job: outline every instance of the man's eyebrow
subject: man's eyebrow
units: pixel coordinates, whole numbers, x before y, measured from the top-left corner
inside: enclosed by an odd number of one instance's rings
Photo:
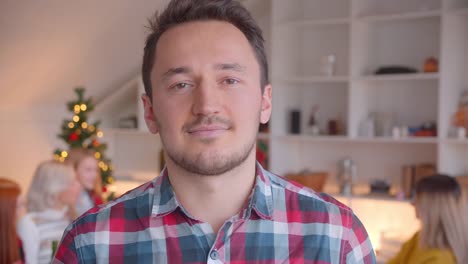
[[[217,64],[213,67],[217,70],[232,70],[238,72],[245,72],[247,68],[237,63],[223,63],[221,64]]]
[[[164,81],[175,75],[180,74],[186,74],[192,72],[192,69],[188,67],[183,66],[181,67],[171,68],[162,75],[162,80]]]

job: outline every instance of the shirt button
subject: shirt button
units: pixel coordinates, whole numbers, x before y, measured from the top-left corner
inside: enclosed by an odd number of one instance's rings
[[[210,254],[210,258],[213,260],[217,260],[219,257],[219,253],[215,250],[213,250]]]

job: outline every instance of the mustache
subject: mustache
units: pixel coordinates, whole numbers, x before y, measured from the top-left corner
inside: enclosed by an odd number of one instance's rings
[[[182,127],[183,131],[190,131],[200,126],[215,125],[221,125],[227,128],[231,128],[233,126],[232,122],[228,119],[218,116],[201,116],[191,122],[187,123]]]

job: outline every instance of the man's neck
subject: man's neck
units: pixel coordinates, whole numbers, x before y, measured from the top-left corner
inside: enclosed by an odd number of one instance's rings
[[[239,213],[246,203],[247,199],[251,193],[254,185],[256,172],[255,165],[255,151],[249,155],[249,156],[242,164],[232,170],[220,175],[207,176],[191,174],[176,165],[170,161],[166,162],[170,181],[178,200],[182,205],[192,216],[201,221],[209,223],[216,234],[220,228],[227,219]]]

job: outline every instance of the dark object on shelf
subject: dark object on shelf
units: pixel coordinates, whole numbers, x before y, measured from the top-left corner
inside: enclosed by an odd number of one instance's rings
[[[262,133],[269,133],[269,122],[268,122],[264,124],[260,124],[259,128],[259,132]]]
[[[381,66],[383,67],[379,67],[375,72],[376,75],[389,74],[402,74],[417,73],[417,70],[413,68],[404,66]]]
[[[379,193],[388,194],[390,189],[390,185],[386,182],[382,180],[375,180],[370,183],[371,188],[371,193]]]
[[[293,134],[300,134],[300,123],[301,115],[300,111],[296,110],[292,110],[290,113],[290,133]]]
[[[433,57],[429,57],[429,58],[425,60],[424,65],[424,72],[429,73],[438,72],[438,64],[439,64],[437,59]]]
[[[339,133],[339,127],[338,120],[332,119],[328,121],[328,134],[331,135],[338,135]]]

